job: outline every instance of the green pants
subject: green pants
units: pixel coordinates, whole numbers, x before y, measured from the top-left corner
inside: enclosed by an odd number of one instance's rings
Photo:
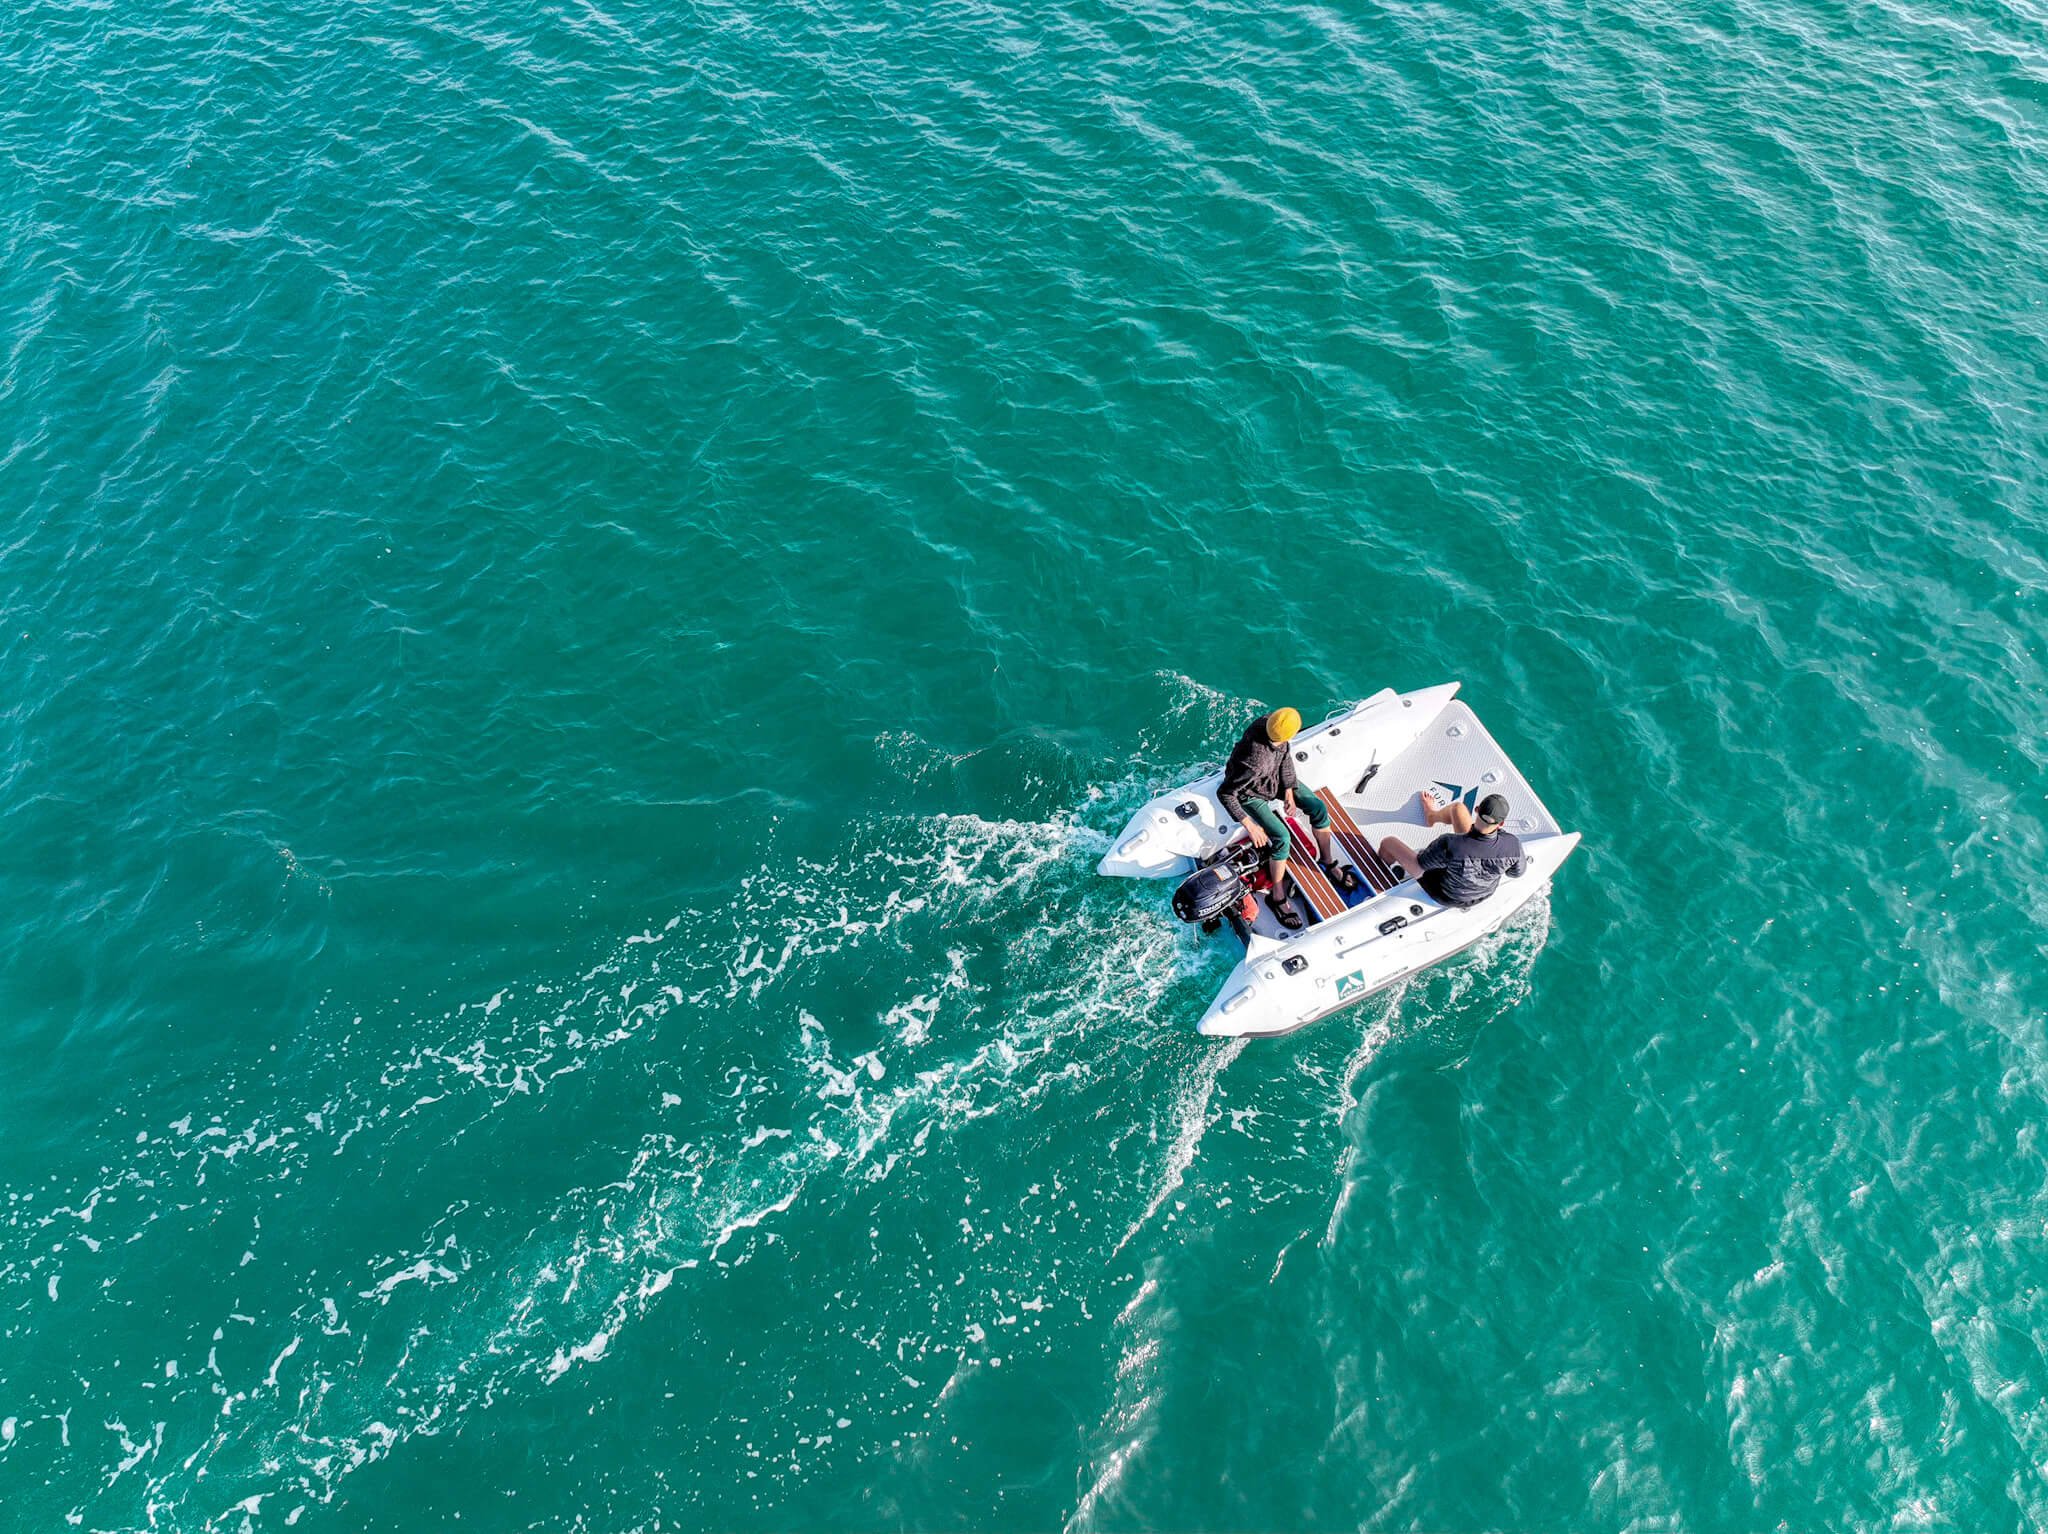
[[[1245,810],[1267,833],[1272,841],[1265,854],[1273,862],[1285,861],[1290,855],[1292,839],[1281,813],[1282,801],[1253,799],[1245,801]],[[1295,801],[1314,829],[1320,831],[1329,828],[1330,816],[1326,806],[1318,796],[1304,787],[1294,789]],[[1315,856],[1315,849],[1311,847],[1309,856]]]

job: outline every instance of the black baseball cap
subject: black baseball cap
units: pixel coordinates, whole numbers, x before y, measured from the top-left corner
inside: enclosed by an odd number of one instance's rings
[[[1498,826],[1504,822],[1509,812],[1509,805],[1504,796],[1496,793],[1488,795],[1480,801],[1477,807],[1476,822],[1485,826]]]

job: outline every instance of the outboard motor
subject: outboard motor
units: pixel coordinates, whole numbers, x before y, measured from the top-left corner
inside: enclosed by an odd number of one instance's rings
[[[1172,898],[1173,911],[1180,920],[1213,931],[1221,921],[1233,917],[1247,922],[1252,918],[1251,893],[1259,871],[1259,856],[1246,842],[1229,848],[1214,861],[1206,864],[1187,877],[1176,890]]]
[[[1227,862],[1220,862],[1197,870],[1183,881],[1171,899],[1175,915],[1185,923],[1212,923],[1240,907],[1246,890],[1245,882],[1237,869]]]

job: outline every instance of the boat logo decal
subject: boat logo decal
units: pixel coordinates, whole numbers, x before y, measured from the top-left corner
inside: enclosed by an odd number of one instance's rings
[[[1479,796],[1478,786],[1467,788],[1438,780],[1433,785],[1449,795],[1449,802],[1461,802],[1476,812],[1476,802]]]
[[[1336,996],[1340,1001],[1353,992],[1365,988],[1365,973],[1362,969],[1338,978],[1336,986]]]

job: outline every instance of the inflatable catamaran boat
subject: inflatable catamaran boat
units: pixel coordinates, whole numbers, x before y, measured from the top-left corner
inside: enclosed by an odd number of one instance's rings
[[[1470,709],[1454,700],[1458,683],[1400,694],[1388,688],[1296,734],[1290,742],[1299,782],[1318,793],[1330,811],[1334,852],[1352,869],[1357,888],[1340,894],[1318,866],[1306,816],[1290,816],[1292,896],[1304,926],[1289,932],[1251,891],[1263,887],[1263,862],[1217,798],[1221,772],[1155,798],[1135,814],[1099,867],[1103,874],[1142,878],[1180,877],[1175,913],[1215,933],[1228,927],[1245,952],[1197,1027],[1208,1036],[1282,1034],[1341,1009],[1469,946],[1498,928],[1543,891],[1581,836],[1564,832]],[[1522,878],[1503,878],[1495,894],[1470,909],[1439,903],[1421,888],[1412,869],[1391,868],[1375,851],[1389,834],[1418,849],[1445,830],[1424,825],[1417,793],[1432,788],[1439,803],[1504,794],[1511,808],[1504,827],[1520,838],[1528,864]]]

